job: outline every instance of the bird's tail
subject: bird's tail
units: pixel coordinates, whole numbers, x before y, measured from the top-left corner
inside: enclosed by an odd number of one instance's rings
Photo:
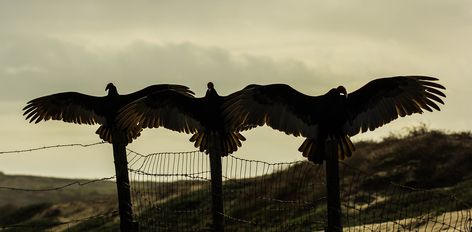
[[[112,137],[111,128],[110,128],[106,126],[102,125],[97,129],[96,134],[98,134],[101,139],[109,143],[111,143],[113,142]]]
[[[326,160],[325,154],[326,150],[326,141],[331,140],[329,139],[334,139],[336,145],[335,150],[339,160],[343,160],[347,157],[350,157],[355,150],[355,148],[348,136],[341,136],[339,137],[334,137],[326,139],[313,139],[307,138],[298,149],[302,153],[304,157],[306,157],[311,161],[318,164],[322,164],[324,160]]]
[[[209,153],[212,149],[217,152],[222,156],[226,156],[236,151],[242,145],[242,141],[246,141],[245,137],[238,132],[226,132],[222,134],[214,132],[207,133],[200,131],[193,135],[189,140],[190,142],[194,142],[194,146],[202,152]]]
[[[105,125],[101,125],[97,130],[95,133],[99,135],[101,139],[109,143],[113,143],[113,133],[112,128],[109,127]],[[122,130],[126,135],[127,144],[128,143],[130,143],[135,139],[140,136],[140,132],[143,131],[141,127],[136,126],[136,127],[129,128],[125,129],[119,129]]]

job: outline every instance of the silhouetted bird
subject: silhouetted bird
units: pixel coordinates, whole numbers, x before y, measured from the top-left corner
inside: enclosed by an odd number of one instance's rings
[[[134,125],[140,125],[144,128],[156,128],[161,126],[174,131],[189,133],[195,134],[189,140],[202,151],[207,153],[217,151],[218,155],[225,156],[237,150],[241,146],[241,142],[246,140],[239,132],[229,129],[225,124],[221,109],[222,105],[230,96],[219,96],[214,88],[213,83],[209,82],[206,94],[203,98],[193,98],[176,91],[159,91],[142,98],[129,104],[122,109],[118,117],[119,124],[124,128],[132,127]]]
[[[108,95],[101,97],[92,96],[74,92],[67,92],[54,94],[34,99],[28,102],[23,109],[27,120],[37,123],[43,120],[46,121],[50,119],[80,124],[101,124],[96,133],[100,135],[100,138],[108,142],[112,143],[112,135],[115,128],[115,118],[119,109],[129,103],[135,100],[143,97],[153,92],[162,90],[171,89],[184,95],[190,98],[193,93],[186,86],[165,84],[157,85],[152,85],[134,93],[123,95],[118,94],[117,88],[110,82],[106,87],[105,91],[108,91]],[[140,135],[141,128],[137,126],[125,129],[127,142],[129,143]]]
[[[435,102],[445,104],[440,98],[446,96],[438,89],[445,89],[442,85],[435,83],[438,79],[425,76],[397,76],[399,77],[382,78],[371,81],[361,88],[348,95],[343,85],[332,89],[324,95],[318,96],[307,96],[284,84],[260,85],[249,85],[245,89],[234,94],[234,96],[225,103],[224,110],[228,124],[235,128],[261,126],[266,124],[274,129],[296,136],[302,136],[306,138],[298,150],[313,163],[322,163],[325,159],[325,142],[329,139],[334,139],[337,146],[338,159],[343,159],[350,156],[355,149],[349,137],[368,130],[373,130],[397,118],[416,113],[422,113],[423,109],[429,111],[440,110]]]

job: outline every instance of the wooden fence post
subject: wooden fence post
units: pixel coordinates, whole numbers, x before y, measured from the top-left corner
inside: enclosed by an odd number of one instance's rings
[[[222,181],[222,169],[221,158],[220,154],[217,149],[211,149],[209,153],[211,174],[211,187],[212,203],[212,207],[213,231],[218,232],[224,232],[224,214],[223,216],[224,210],[223,202]]]
[[[128,171],[128,166],[126,148],[127,143],[126,138],[124,134],[118,131],[113,133],[113,152],[115,168],[118,199],[119,212],[120,220],[120,231],[124,232],[133,231],[137,231],[137,225],[133,221],[132,205],[131,200],[130,187]]]
[[[339,170],[339,164],[337,152],[337,144],[335,140],[327,140],[325,145],[326,169],[326,177],[327,199],[328,225],[325,231],[332,232],[342,232],[341,214],[342,216],[340,201],[340,193]]]

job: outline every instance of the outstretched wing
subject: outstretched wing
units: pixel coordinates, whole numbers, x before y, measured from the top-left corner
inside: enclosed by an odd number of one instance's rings
[[[399,77],[382,78],[371,81],[361,88],[348,95],[347,102],[347,108],[349,116],[349,120],[344,126],[345,131],[351,136],[369,130],[373,130],[397,118],[416,113],[421,113],[425,110],[429,111],[440,110],[437,103],[445,104],[440,97],[446,97],[442,90],[446,88],[436,82],[437,78],[422,76],[397,76]]]
[[[137,125],[143,128],[156,128],[161,126],[174,131],[189,133],[195,133],[203,128],[199,118],[203,103],[201,98],[195,98],[188,94],[173,90],[164,90],[162,91],[155,92],[130,103],[121,109],[117,118],[118,124],[121,128],[131,128],[136,125]]]
[[[242,130],[266,124],[274,129],[296,136],[312,137],[316,136],[319,119],[322,112],[318,112],[320,109],[322,99],[318,97],[307,96],[284,84],[274,84],[270,85],[249,85],[244,89],[229,96],[223,106],[226,120],[232,127],[238,130]]]
[[[160,84],[156,85],[152,85],[145,88],[136,92],[124,95],[121,95],[121,100],[123,104],[124,105],[153,93],[156,92],[166,90],[173,90],[177,92],[181,93],[190,97],[194,95],[194,94],[187,86],[172,84]]]
[[[82,124],[93,124],[98,123],[103,124],[105,121],[105,116],[99,113],[100,107],[103,103],[105,97],[96,97],[74,92],[65,92],[37,98],[30,101],[27,104],[23,109],[26,120],[37,123],[43,120],[46,121],[51,119],[54,120],[60,120],[67,122]]]

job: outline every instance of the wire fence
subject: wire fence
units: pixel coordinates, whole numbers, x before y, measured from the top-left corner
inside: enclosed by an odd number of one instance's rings
[[[5,190],[21,191],[28,192],[41,192],[56,191],[64,189],[73,186],[84,186],[90,184],[104,181],[108,181],[115,180],[116,176],[114,174],[113,176],[97,179],[85,181],[73,181],[63,185],[55,187],[43,188],[22,188],[16,187],[0,186],[0,189]]]
[[[29,197],[41,199],[45,201],[53,201],[57,204],[45,203],[34,203],[30,205],[13,207],[10,202],[0,199],[0,208],[3,212],[0,215],[0,231],[82,231],[96,227],[105,227],[116,228],[116,219],[118,215],[117,207],[95,207],[82,203],[73,204],[69,202],[65,203],[58,199],[57,195],[51,195],[51,193],[63,194],[65,198],[73,198],[71,192],[79,192],[75,195],[83,194],[83,188],[93,185],[99,185],[110,182],[115,182],[116,178],[115,175],[91,180],[74,180],[58,179],[54,181],[34,184],[35,187],[29,186],[30,182],[22,183],[16,183],[8,180],[9,177],[0,175],[0,180],[7,180],[1,183],[9,183],[9,185],[0,185],[0,193],[3,196],[7,195],[10,197]],[[6,151],[0,151],[0,155],[16,155],[22,153],[31,153],[43,150],[58,149],[87,148],[105,143],[103,142],[86,144],[64,144]],[[108,204],[116,201],[112,199],[103,203],[102,200],[97,199],[87,202],[91,204]],[[80,212],[71,212],[70,215],[62,215],[63,211],[72,211],[77,210]],[[18,219],[22,222],[9,222],[13,220],[7,217]],[[76,208],[69,210],[63,210],[68,207]],[[17,212],[11,212],[3,211],[4,209],[13,211]]]
[[[323,166],[303,161],[284,163],[270,163],[229,156],[223,158],[223,190],[225,227],[226,231],[323,231],[327,225],[326,216],[326,202],[325,171]],[[197,152],[173,153],[159,153],[143,155],[128,149],[134,211],[142,231],[209,231],[211,227],[211,210],[210,167],[207,154]],[[456,198],[453,194],[434,189],[420,189],[389,182],[381,184],[381,190],[371,180],[373,174],[359,169],[341,161],[340,165],[342,210],[344,231],[472,231],[472,207]]]
[[[286,163],[270,163],[229,156],[222,159],[223,171],[223,190],[225,227],[227,231],[323,231],[327,223],[326,214],[325,170],[322,166],[302,161]],[[212,222],[211,215],[210,167],[208,156],[200,152],[179,152],[143,154],[128,149],[128,158],[134,216],[139,225],[140,231],[210,231]],[[454,194],[440,189],[420,189],[393,183],[376,183],[372,181],[373,174],[342,162],[340,164],[342,210],[344,231],[472,231],[472,206],[456,198]],[[118,213],[115,209],[96,213],[90,216],[73,219],[39,223],[35,222],[0,225],[0,231],[80,231],[91,226],[96,227],[105,227],[116,222]],[[9,186],[0,186],[0,191],[23,192],[48,192],[80,187],[99,182],[112,181],[116,177],[112,176],[88,181],[75,181],[57,186],[42,188],[28,188]],[[46,149],[96,146],[103,143],[91,144],[67,144],[20,150],[0,152],[1,154],[26,153]]]

